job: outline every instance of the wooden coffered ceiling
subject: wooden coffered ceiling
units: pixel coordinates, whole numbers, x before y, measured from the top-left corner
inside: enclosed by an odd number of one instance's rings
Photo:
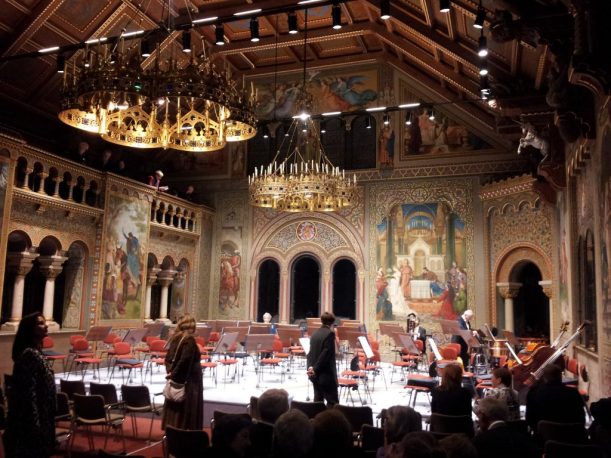
[[[331,2],[311,5],[308,13],[307,68],[337,67],[367,62],[388,63],[418,83],[423,98],[435,103],[479,98],[479,83],[477,45],[479,30],[473,27],[478,2],[471,0],[452,0],[450,14],[439,13],[439,0],[391,0],[392,19],[385,21],[380,19],[380,0],[351,0],[340,3],[343,27],[337,31],[332,29]],[[153,29],[168,20],[168,0],[1,0],[0,5],[0,93],[5,97],[54,116],[58,112],[61,76],[57,74],[55,56],[48,55],[31,58],[13,58],[44,48],[82,42],[95,38],[120,35],[121,30]],[[169,11],[176,25],[191,23],[192,19],[210,16],[228,17],[245,9],[262,8],[264,15],[259,17],[260,43],[250,42],[249,18],[224,23],[226,46],[214,46],[214,25],[201,24],[194,27],[193,42],[197,48],[203,40],[218,64],[229,67],[236,76],[253,77],[300,70],[303,66],[305,9],[297,11],[300,34],[288,35],[287,13],[273,14],[298,0],[170,0]],[[490,37],[489,26],[497,9],[510,9],[515,19],[528,1],[482,0],[487,13],[484,33],[488,36],[490,80],[498,95],[515,100],[510,111],[494,110],[484,102],[460,103],[463,116],[470,117],[500,136],[515,136],[517,128],[515,121],[521,113],[549,111],[544,98],[544,87],[549,57],[547,46],[517,40],[495,43]],[[174,31],[165,40],[162,46],[180,56],[180,34]],[[536,14],[543,14],[547,8],[566,10],[551,1],[531,1],[537,3]],[[81,60],[83,50],[67,54],[68,62]]]

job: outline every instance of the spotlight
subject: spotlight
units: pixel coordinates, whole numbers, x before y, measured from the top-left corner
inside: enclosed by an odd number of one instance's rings
[[[443,13],[448,13],[450,10],[450,0],[440,0],[440,6],[439,11]]]
[[[322,134],[326,133],[326,121],[322,120],[320,123],[320,133]]]
[[[303,133],[306,133],[307,131],[307,126],[306,122],[304,122],[302,123],[302,127],[301,129]]]
[[[434,121],[435,119],[435,114],[433,109],[429,109],[428,112],[428,116],[429,120]]]
[[[482,6],[480,0],[480,4],[477,10],[476,19],[475,17],[474,26],[475,28],[482,29],[484,24],[486,14],[485,11]]]
[[[480,77],[480,93],[483,99],[487,99],[491,92],[489,81],[487,76],[484,76]]]
[[[487,60],[485,59],[483,59],[481,64],[480,67],[479,72],[480,76],[485,76],[489,74]]]
[[[65,70],[65,56],[62,54],[58,54],[57,57],[57,73],[63,74]]]
[[[91,51],[87,51],[86,56],[84,63],[84,66],[85,68],[89,68],[91,63],[92,58],[92,54]]]
[[[367,116],[366,120],[365,121],[365,125],[366,129],[371,129],[372,127],[372,125],[371,116]]]
[[[256,17],[252,17],[250,21],[251,42],[257,42],[260,40],[259,33],[259,25],[258,20]]]
[[[191,34],[190,30],[184,30],[182,33],[182,46],[183,52],[188,53],[192,52],[191,51]]]
[[[410,110],[407,114],[406,112],[405,125],[409,126],[412,125],[413,119],[413,112],[411,111]]]
[[[225,44],[224,37],[224,28],[222,24],[220,24],[215,27],[215,43],[217,46],[221,46]]]
[[[478,44],[478,56],[482,57],[486,57],[488,54],[487,39],[483,34],[479,37]]]
[[[341,8],[339,4],[335,3],[332,7],[332,24],[333,22],[332,28],[336,30],[338,30],[342,28],[341,21]]]
[[[145,38],[140,41],[140,44],[141,56],[146,58],[151,56],[151,42],[149,38]],[[184,43],[183,45],[183,50],[184,48]]]
[[[383,119],[383,124],[387,126],[390,124],[390,118],[389,114],[384,114]]]
[[[390,19],[391,16],[390,11],[390,0],[381,0],[380,7],[380,17],[382,20],[386,20]]]
[[[288,15],[288,33],[291,34],[298,34],[297,16],[294,12],[290,12]]]
[[[262,129],[263,138],[266,139],[268,139],[270,136],[269,129],[267,125],[264,125]]]
[[[115,63],[117,59],[117,53],[114,51],[113,50],[110,54],[110,64],[115,64]]]

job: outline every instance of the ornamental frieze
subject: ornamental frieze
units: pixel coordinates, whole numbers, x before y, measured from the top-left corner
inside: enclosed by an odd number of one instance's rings
[[[320,222],[304,221],[306,222],[295,222],[285,226],[275,233],[266,245],[266,248],[274,248],[280,250],[283,254],[299,243],[309,242],[311,244],[315,244],[321,247],[327,253],[335,249],[350,246],[343,236],[339,234],[336,230],[325,224]]]

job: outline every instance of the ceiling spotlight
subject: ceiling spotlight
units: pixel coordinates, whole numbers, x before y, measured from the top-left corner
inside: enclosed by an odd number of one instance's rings
[[[488,55],[487,38],[483,35],[483,31],[482,30],[482,34],[479,38],[478,43],[478,56],[482,57],[486,57]]]
[[[221,46],[225,44],[224,35],[224,28],[222,24],[220,24],[215,27],[215,44],[219,46]]]
[[[381,0],[380,7],[380,17],[382,20],[386,20],[390,19],[391,16],[390,11],[390,0]]]
[[[410,111],[406,113],[405,121],[405,125],[409,126],[412,125],[413,121],[413,113],[414,112]]]
[[[258,20],[256,17],[252,17],[250,21],[251,42],[257,42],[260,40],[259,33],[259,25]]]
[[[110,64],[115,64],[117,59],[117,55],[116,51],[112,51],[110,54],[110,61],[109,59]]]
[[[58,54],[57,57],[57,73],[63,74],[65,70],[65,56],[62,54]]]
[[[326,121],[322,120],[320,123],[320,133],[322,134],[326,133]]]
[[[365,121],[365,125],[366,129],[371,129],[372,127],[372,125],[371,116],[367,116],[366,120]]]
[[[383,124],[387,126],[390,124],[390,115],[386,113],[383,117]]]
[[[487,76],[483,76],[481,77],[480,78],[480,93],[483,99],[487,99],[488,97],[491,93],[491,89],[489,83],[488,77]]]
[[[429,120],[434,121],[435,119],[435,114],[433,109],[429,109],[428,112],[428,116]]]
[[[484,76],[488,75],[489,71],[488,70],[487,60],[485,59],[484,58],[480,66],[479,72],[480,76]]]
[[[288,33],[291,34],[298,34],[297,16],[295,12],[289,12],[288,15]]]
[[[448,13],[450,10],[450,0],[440,0],[440,6],[439,11],[443,13]]]
[[[480,4],[477,10],[476,17],[474,23],[474,27],[480,29],[482,29],[484,24],[486,14],[484,9],[481,4],[480,0]]]
[[[262,129],[262,135],[264,139],[268,139],[270,136],[270,134],[269,129],[267,125],[264,125]]]
[[[148,38],[143,38],[140,42],[140,46],[141,56],[146,58],[151,56],[151,48],[152,48],[150,39],[147,37]]]
[[[342,28],[341,21],[341,8],[339,4],[335,3],[332,7],[332,21],[333,25],[332,26],[333,29],[338,30]]]
[[[191,48],[191,34],[190,30],[184,30],[182,33],[182,48],[183,52],[188,53],[190,53],[192,49]]]
[[[92,58],[92,53],[91,51],[87,51],[86,56],[84,63],[84,67],[87,68],[89,68],[91,64]]]
[[[301,129],[303,133],[306,133],[307,131],[307,123],[305,122],[302,123],[302,127]]]

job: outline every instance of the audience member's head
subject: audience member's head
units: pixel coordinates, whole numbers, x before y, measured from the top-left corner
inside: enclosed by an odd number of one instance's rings
[[[113,153],[112,152],[110,149],[106,149],[103,151],[103,155],[102,157],[104,162],[106,162],[110,160],[112,156]]]
[[[125,169],[126,167],[125,161],[122,159],[117,162],[117,170],[121,171]]]
[[[477,458],[478,454],[477,450],[469,438],[463,434],[452,434],[452,435],[445,437],[439,441],[439,446],[444,451],[447,458]]]
[[[491,382],[494,387],[498,387],[502,385],[506,387],[512,387],[512,375],[508,368],[502,367],[499,368],[495,368],[492,372]]]
[[[450,391],[455,390],[460,388],[462,384],[462,377],[463,371],[462,367],[458,364],[447,364],[443,371],[442,380],[439,389]]]
[[[332,313],[328,312],[324,312],[321,316],[320,318],[323,325],[327,326],[331,326],[333,325],[335,321],[335,317]]]
[[[194,317],[189,315],[185,315],[178,321],[176,329],[177,333],[194,333],[196,329],[196,323]]]
[[[478,405],[477,414],[479,421],[480,430],[486,431],[493,422],[500,421],[506,421],[509,414],[506,402],[504,400],[488,397],[481,400]]]
[[[215,449],[220,451],[227,450],[229,455],[245,457],[251,445],[250,440],[250,429],[252,425],[252,420],[248,414],[227,414],[220,417],[215,423],[212,432],[212,444]]]
[[[558,366],[554,364],[550,364],[544,368],[542,376],[542,382],[546,384],[562,384],[562,369]]]
[[[436,439],[433,434],[427,431],[420,431],[407,434],[395,449],[397,453],[392,455],[389,454],[388,458],[445,458],[445,453],[439,446]]]
[[[157,170],[154,172],[154,176],[159,180],[161,180],[162,179],[164,175],[162,171],[161,170]]]
[[[35,312],[25,316],[20,320],[16,334],[13,342],[12,353],[12,358],[14,362],[22,353],[25,349],[30,348],[40,349],[43,340],[47,333],[47,327],[44,316],[39,312]]]
[[[313,456],[320,457],[339,457],[348,456],[352,447],[353,440],[352,436],[351,425],[342,413],[335,409],[329,409],[320,413],[311,421],[313,428],[314,439],[313,448]]]
[[[385,443],[388,444],[401,441],[404,436],[408,433],[422,430],[422,418],[420,414],[411,407],[403,406],[393,406],[386,410],[384,426],[384,431]]]
[[[301,458],[309,455],[313,445],[313,427],[307,416],[302,412],[293,408],[280,416],[274,426],[272,445],[272,456],[275,458]]]
[[[193,194],[195,189],[193,185],[188,185],[185,192],[186,195],[190,195]]]
[[[269,423],[274,424],[281,415],[289,410],[288,393],[285,389],[268,389],[259,397],[257,407],[258,405],[259,414],[262,421]]]

